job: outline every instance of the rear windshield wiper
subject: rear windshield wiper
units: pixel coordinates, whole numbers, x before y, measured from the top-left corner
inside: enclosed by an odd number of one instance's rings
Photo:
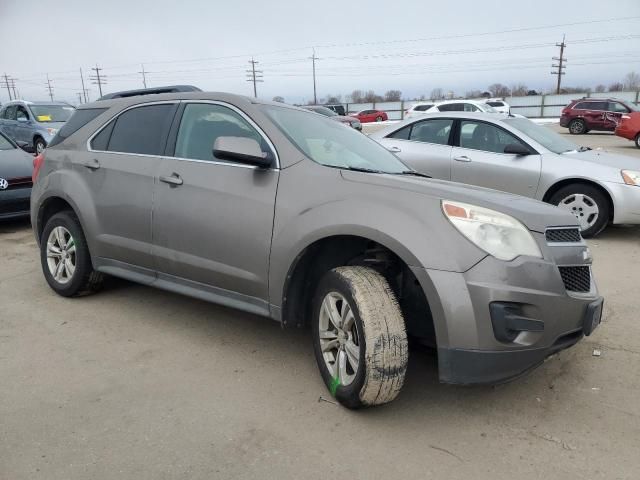
[[[405,170],[407,171],[402,171],[397,173],[397,174],[402,175],[408,175],[420,177],[425,178],[432,178],[431,176],[412,170]]]

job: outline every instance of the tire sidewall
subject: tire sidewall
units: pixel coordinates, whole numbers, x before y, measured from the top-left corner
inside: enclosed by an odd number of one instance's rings
[[[640,148],[640,133],[638,133],[635,138],[635,144],[637,148]]]
[[[42,233],[41,240],[40,255],[42,270],[46,280],[50,287],[57,293],[63,296],[72,296],[76,294],[83,288],[86,278],[92,270],[91,265],[91,261],[85,238],[82,229],[76,216],[72,212],[65,211],[56,214],[47,221]],[[50,233],[57,226],[62,226],[68,230],[73,238],[76,249],[76,267],[71,281],[65,284],[61,284],[54,279],[48,267],[47,260],[47,244]]]
[[[314,353],[323,379],[331,392],[334,380],[325,363],[320,345],[319,332],[319,316],[323,301],[326,295],[331,292],[337,292],[344,296],[353,311],[355,319],[360,351],[358,371],[352,383],[346,386],[338,385],[332,393],[339,402],[349,408],[358,408],[363,406],[360,397],[366,378],[366,367],[365,363],[366,343],[363,324],[358,306],[355,300],[350,284],[336,272],[332,270],[325,274],[318,286],[312,304],[312,325]]]
[[[40,142],[43,146],[43,152],[46,147],[46,143],[45,142],[42,138],[38,137],[36,137],[36,138],[33,145],[34,151],[34,153],[38,154],[38,151],[37,146]]]
[[[599,210],[598,219],[594,225],[581,233],[584,238],[590,238],[595,236],[601,232],[607,225],[609,221],[610,207],[606,197],[601,191],[589,185],[572,184],[560,189],[550,198],[549,203],[558,206],[561,200],[573,194],[585,194],[595,201]]]

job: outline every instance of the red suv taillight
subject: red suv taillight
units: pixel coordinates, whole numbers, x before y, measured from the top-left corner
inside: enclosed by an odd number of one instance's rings
[[[32,182],[35,183],[38,176],[40,170],[44,162],[44,153],[41,153],[41,154],[35,157],[33,161],[33,165]]]

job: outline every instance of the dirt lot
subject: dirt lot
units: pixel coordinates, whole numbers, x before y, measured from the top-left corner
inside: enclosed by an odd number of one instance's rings
[[[307,331],[283,331],[272,321],[115,279],[99,295],[78,299],[64,299],[53,294],[41,275],[35,242],[27,222],[11,222],[0,227],[0,479],[157,479],[270,478],[274,479],[359,478],[626,479],[637,479],[640,471],[640,294],[640,227],[612,227],[590,244],[595,258],[595,274],[606,303],[603,323],[593,336],[554,357],[525,378],[499,387],[466,388],[438,385],[435,357],[424,350],[412,350],[406,386],[398,400],[387,406],[355,413],[317,399],[328,395],[317,371]],[[637,154],[630,144],[605,134],[580,137],[581,143],[596,146],[614,142],[628,153]],[[601,357],[592,356],[593,349],[601,349]]]

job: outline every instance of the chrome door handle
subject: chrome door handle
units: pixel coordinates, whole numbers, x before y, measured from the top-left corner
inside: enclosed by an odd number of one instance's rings
[[[463,155],[463,156],[454,157],[454,160],[460,162],[470,162],[472,161],[471,158],[468,157]]]
[[[95,159],[88,161],[84,162],[83,166],[91,170],[96,170],[100,168],[100,164],[97,159]]]
[[[392,153],[400,153],[401,151],[402,150],[398,147],[394,146],[388,148],[388,151]]]
[[[174,173],[170,176],[160,176],[159,179],[160,181],[168,184],[171,186],[178,186],[183,184],[183,180],[182,179],[177,173]]]

